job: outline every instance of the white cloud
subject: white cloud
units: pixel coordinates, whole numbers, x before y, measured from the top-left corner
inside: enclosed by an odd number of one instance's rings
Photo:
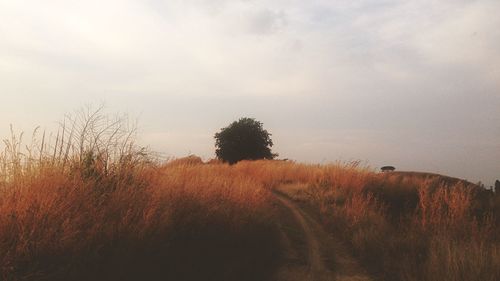
[[[155,128],[145,132],[155,144],[162,138],[175,150],[191,142],[191,152],[210,156],[212,145],[202,144],[200,135],[208,135],[199,128],[216,128],[242,115],[252,115],[282,132],[276,145],[283,158],[288,153],[302,159],[321,160],[326,151],[329,159],[337,157],[371,159],[398,159],[405,149],[415,151],[406,155],[403,165],[421,167],[435,160],[427,151],[448,147],[439,166],[458,175],[468,172],[456,165],[452,152],[459,154],[466,148],[489,168],[475,174],[479,177],[492,177],[500,168],[493,159],[500,157],[493,143],[500,142],[499,112],[500,51],[500,3],[495,0],[415,0],[353,1],[245,0],[237,1],[215,0],[196,0],[18,1],[0,0],[0,105],[0,117],[7,122],[46,123],[88,101],[102,101],[119,109],[143,112],[146,128]],[[396,152],[384,146],[388,138],[403,145]],[[469,145],[478,134],[489,142]],[[305,152],[295,149],[308,143],[313,150]],[[303,137],[293,136],[296,131],[305,133]],[[173,129],[163,128],[165,123]]]

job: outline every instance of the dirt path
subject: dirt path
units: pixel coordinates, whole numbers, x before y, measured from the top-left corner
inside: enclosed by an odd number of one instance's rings
[[[283,233],[285,242],[284,243],[287,250],[287,264],[281,269],[277,275],[276,280],[281,281],[325,281],[330,280],[353,281],[371,281],[355,260],[341,244],[340,242],[332,239],[323,229],[321,225],[299,207],[297,203],[280,193],[276,192],[275,195],[278,203],[288,211],[292,220],[284,221],[282,226],[286,229]]]

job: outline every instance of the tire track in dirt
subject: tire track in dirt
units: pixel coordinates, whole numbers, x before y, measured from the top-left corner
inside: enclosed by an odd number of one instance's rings
[[[314,219],[305,212],[292,200],[285,195],[278,192],[274,192],[277,201],[290,212],[302,232],[302,238],[305,248],[306,266],[286,266],[277,275],[276,280],[281,281],[328,281],[332,280],[347,281],[371,281],[372,279],[367,276],[356,261],[340,243],[329,238],[330,237]],[[325,263],[327,253],[334,261],[335,272],[333,272]]]

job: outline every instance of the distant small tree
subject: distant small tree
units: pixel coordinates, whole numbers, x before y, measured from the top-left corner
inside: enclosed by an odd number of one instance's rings
[[[232,164],[242,160],[273,159],[278,155],[271,152],[271,148],[273,144],[269,133],[263,128],[262,123],[252,118],[241,118],[237,121],[235,121],[228,126],[221,129],[221,131],[215,134],[215,138],[216,154],[217,158],[225,162]]]
[[[496,180],[495,183],[495,192],[498,196],[500,193],[500,181],[498,180]]]

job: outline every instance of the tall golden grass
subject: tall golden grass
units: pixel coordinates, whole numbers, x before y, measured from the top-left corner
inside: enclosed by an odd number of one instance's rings
[[[63,124],[58,134],[51,139],[44,134],[34,135],[31,145],[23,149],[21,137],[14,134],[10,140],[5,141],[5,149],[0,156],[0,280],[10,281],[25,280],[265,280],[270,274],[279,253],[278,232],[274,224],[270,192],[255,180],[226,165],[205,165],[192,157],[163,164],[133,142],[133,134],[122,119],[110,120],[101,116],[98,111],[87,111],[74,118],[68,118]]]
[[[316,209],[322,222],[334,235],[343,237],[370,272],[384,280],[500,280],[500,229],[497,225],[500,221],[500,197],[471,184],[460,182],[449,184],[448,180],[433,176],[427,177],[399,174],[379,174],[357,162],[325,165],[308,165],[282,161],[265,161],[247,162],[236,164],[235,169],[259,182],[269,189],[276,188],[287,193],[294,198],[305,201]]]
[[[342,237],[371,273],[383,280],[500,280],[500,229],[498,225],[500,218],[500,197],[478,187],[464,182],[449,183],[438,177],[427,177],[398,174],[379,174],[356,163],[339,163],[328,165],[308,165],[285,162],[262,161],[241,163],[236,167],[253,178],[260,180],[267,188],[277,188],[295,198],[306,202],[314,207],[325,226],[337,237]]]
[[[277,189],[313,207],[326,229],[346,242],[370,272],[384,280],[500,280],[500,198],[471,185],[444,183],[438,179],[376,173],[358,163],[338,163],[326,165],[308,165],[285,161],[243,161],[231,166],[215,161],[204,163],[200,158],[192,156],[163,163],[134,143],[134,132],[122,118],[107,119],[95,111],[86,110],[64,120],[57,134],[35,133],[28,147],[24,148],[21,136],[12,134],[0,156],[0,279],[7,281],[30,280],[267,280],[279,261],[280,245],[271,190]]]

